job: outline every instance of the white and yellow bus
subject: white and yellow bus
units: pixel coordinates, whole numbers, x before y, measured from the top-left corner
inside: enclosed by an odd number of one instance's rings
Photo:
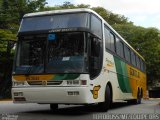
[[[109,108],[112,102],[125,101],[131,101],[135,103],[140,103],[142,98],[146,96],[146,82],[145,63],[143,57],[126,42],[103,18],[95,12],[89,9],[69,9],[67,10],[60,10],[31,13],[24,15],[20,27],[18,34],[18,40],[13,71],[12,82],[13,80],[12,95],[14,103],[31,103],[50,104],[51,110],[57,109],[59,104],[80,104],[84,105],[91,104],[97,104],[98,108],[103,111],[107,111]]]

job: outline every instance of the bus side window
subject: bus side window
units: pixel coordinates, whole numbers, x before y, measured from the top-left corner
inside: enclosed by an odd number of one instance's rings
[[[143,63],[143,72],[146,72],[146,68],[144,60]]]
[[[111,33],[110,30],[109,31],[105,25],[104,29],[105,41],[106,50],[107,49],[108,49],[112,51],[113,52],[115,52],[115,38],[114,34]]]
[[[111,32],[110,35],[110,42],[111,40],[110,45],[110,50],[113,52],[115,52],[115,37]]]
[[[125,45],[124,48],[125,56],[126,62],[127,60],[130,64],[131,60],[131,53],[129,48]]]
[[[136,54],[136,64],[139,69],[140,69],[140,60],[138,56]]]
[[[109,37],[110,32],[109,31],[105,26],[104,31],[105,39],[105,43],[106,49],[110,49],[110,43],[111,45],[110,39],[110,35]]]
[[[124,45],[120,39],[118,38],[116,38],[116,51],[119,56],[123,58],[124,58]]]
[[[136,63],[135,54],[132,50],[131,53],[131,62],[135,67],[136,65]]]
[[[89,57],[90,61],[90,73],[91,79],[97,76],[98,75],[101,68],[101,64],[102,56],[101,55],[102,51],[101,44],[101,40],[95,37],[91,37],[90,46],[90,53],[91,51],[90,55],[90,59]]]
[[[145,69],[145,64],[143,60],[141,58],[140,61],[141,65],[141,69],[144,73],[145,71],[146,67]]]
[[[111,45],[110,38],[109,33],[110,33],[108,29],[105,27],[104,28],[105,43],[106,49],[110,49],[110,43]]]

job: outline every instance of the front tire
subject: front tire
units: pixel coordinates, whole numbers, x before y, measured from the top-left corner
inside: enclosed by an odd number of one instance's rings
[[[58,109],[58,104],[50,104],[50,110],[53,111],[57,111]]]
[[[99,111],[105,112],[108,111],[108,110],[110,107],[112,99],[111,96],[111,90],[109,86],[107,84],[105,92],[105,101],[101,103],[98,103],[98,107]]]

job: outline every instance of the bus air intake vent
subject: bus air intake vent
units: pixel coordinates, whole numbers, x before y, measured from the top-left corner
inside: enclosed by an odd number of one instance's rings
[[[44,85],[42,86],[47,85],[58,85],[62,84],[63,81],[59,81],[61,80],[57,81],[28,81],[28,84],[31,85],[39,85],[37,86],[42,85]]]

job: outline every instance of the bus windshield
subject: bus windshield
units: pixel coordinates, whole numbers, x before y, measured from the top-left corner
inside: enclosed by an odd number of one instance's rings
[[[19,32],[35,31],[40,30],[48,30],[52,29],[69,28],[73,28],[78,27],[89,28],[89,14],[87,13],[74,13],[70,14],[60,14],[58,15],[54,14],[56,15],[41,16],[31,17],[27,17],[23,18]]]
[[[19,38],[18,48],[17,53],[16,61],[15,70],[14,69],[15,74],[31,74],[50,73],[82,73],[86,72],[85,65],[85,59],[86,53],[84,32],[68,32],[64,33],[60,32],[62,33],[52,33],[41,35],[24,36]]]

